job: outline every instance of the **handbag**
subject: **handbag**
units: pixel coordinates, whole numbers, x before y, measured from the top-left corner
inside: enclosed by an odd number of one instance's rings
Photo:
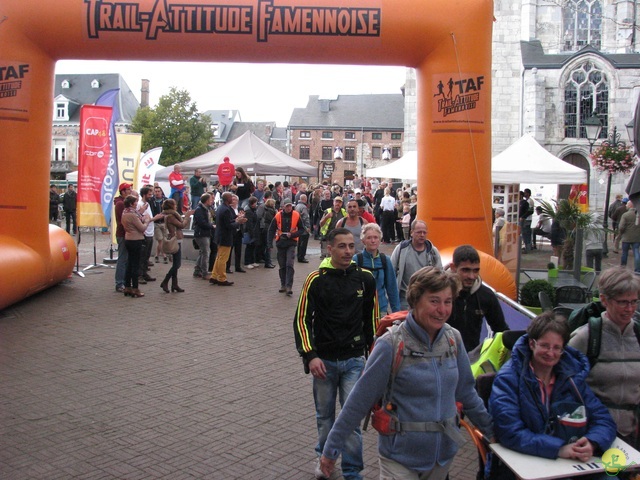
[[[179,248],[178,240],[176,235],[171,236],[168,226],[167,221],[167,217],[165,217],[165,231],[163,240],[162,249],[165,254],[173,254],[177,252]]]
[[[242,240],[242,244],[246,245],[253,244],[254,242],[254,240],[253,240],[248,232],[244,232],[243,235]]]

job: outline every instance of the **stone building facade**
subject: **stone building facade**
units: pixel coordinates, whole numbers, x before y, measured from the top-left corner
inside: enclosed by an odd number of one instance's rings
[[[591,210],[602,211],[605,201],[606,177],[591,167],[589,143],[583,122],[595,112],[603,126],[600,137],[595,143],[596,148],[616,128],[622,141],[629,142],[625,126],[631,122],[640,91],[640,58],[638,44],[640,14],[636,0],[567,0],[560,2],[541,0],[494,0],[494,16],[492,81],[492,157],[498,154],[528,132],[546,149],[556,156],[589,172],[589,202]],[[406,129],[405,146],[406,151],[415,149],[415,71],[409,70],[407,74],[405,112]],[[617,173],[612,180],[611,196],[623,192],[628,177]],[[558,196],[567,198],[569,187],[560,187]]]

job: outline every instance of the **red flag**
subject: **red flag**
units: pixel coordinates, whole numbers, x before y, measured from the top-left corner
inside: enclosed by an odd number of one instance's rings
[[[83,105],[81,109],[80,124],[77,213],[78,225],[88,227],[107,227],[101,203],[101,189],[105,178],[110,157],[110,150],[109,127],[112,115],[112,108],[103,106]]]

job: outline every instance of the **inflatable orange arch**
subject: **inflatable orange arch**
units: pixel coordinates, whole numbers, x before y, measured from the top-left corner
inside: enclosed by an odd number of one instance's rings
[[[407,66],[417,68],[419,179],[420,192],[418,215],[429,223],[430,237],[440,248],[468,242],[483,252],[491,252],[490,149],[491,37],[494,6],[490,0],[433,0],[425,4],[423,0],[185,0],[57,0],[53,3],[33,0],[3,0],[0,4],[0,158],[4,186],[0,192],[0,309],[66,278],[73,270],[76,250],[72,238],[62,230],[48,225],[48,193],[51,144],[54,67],[58,59],[87,59],[346,64]]]

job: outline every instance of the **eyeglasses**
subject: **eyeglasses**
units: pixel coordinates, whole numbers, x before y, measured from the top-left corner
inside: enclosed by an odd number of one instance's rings
[[[561,346],[556,345],[552,346],[546,343],[539,343],[535,340],[533,340],[534,346],[546,351],[551,351],[554,353],[561,354],[564,352],[564,348]]]
[[[631,307],[636,308],[638,304],[639,300],[638,299],[634,300],[623,300],[609,299],[618,305],[619,306],[625,308]]]

